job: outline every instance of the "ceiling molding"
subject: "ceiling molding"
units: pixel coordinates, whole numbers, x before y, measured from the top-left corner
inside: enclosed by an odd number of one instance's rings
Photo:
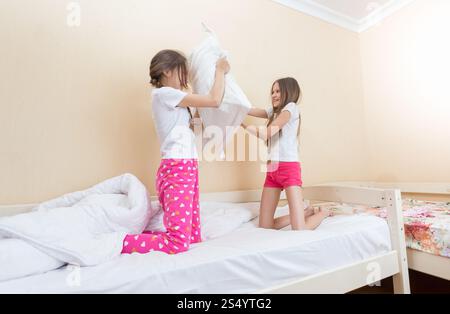
[[[374,7],[371,13],[361,19],[356,19],[336,11],[325,6],[310,0],[271,0],[280,4],[331,23],[349,30],[359,33],[367,30],[371,27],[376,25],[386,18],[407,5],[413,2],[415,0],[392,0],[383,5],[376,7],[376,3],[374,0]]]
[[[359,27],[358,32],[362,32],[367,30],[371,27],[379,23],[383,20],[414,1],[415,0],[391,0],[383,6],[381,6],[375,10],[370,14],[364,18],[358,21]]]

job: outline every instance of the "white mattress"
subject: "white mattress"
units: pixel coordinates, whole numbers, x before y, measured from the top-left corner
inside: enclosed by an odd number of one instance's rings
[[[256,220],[245,224],[232,232],[216,239],[193,245],[189,251],[178,255],[168,255],[157,251],[146,255],[123,255],[113,261],[93,267],[80,268],[64,267],[47,273],[4,282],[0,282],[0,293],[249,293],[288,281],[355,262],[386,252],[390,250],[390,241],[388,227],[386,221],[377,217],[365,215],[344,215],[328,218],[314,231],[279,231],[256,228]]]

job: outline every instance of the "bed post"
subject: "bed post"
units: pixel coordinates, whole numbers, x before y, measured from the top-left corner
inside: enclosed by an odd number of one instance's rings
[[[385,199],[387,206],[387,217],[390,230],[390,233],[392,249],[397,251],[397,255],[399,267],[399,273],[393,276],[394,293],[399,294],[399,293],[408,294],[410,293],[409,277],[408,269],[407,256],[403,218],[403,214],[401,194],[400,190],[396,189],[397,190],[386,190]]]

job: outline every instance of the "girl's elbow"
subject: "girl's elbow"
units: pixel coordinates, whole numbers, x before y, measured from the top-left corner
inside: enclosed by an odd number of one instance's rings
[[[280,130],[280,128],[276,126],[271,126],[266,129],[266,134],[269,139],[279,134]]]
[[[211,95],[209,95],[207,102],[207,106],[213,108],[217,108],[219,107],[221,103],[221,99],[220,99],[216,96],[213,94]]]
[[[221,101],[217,99],[213,99],[211,103],[211,106],[214,108],[219,108],[221,103]]]

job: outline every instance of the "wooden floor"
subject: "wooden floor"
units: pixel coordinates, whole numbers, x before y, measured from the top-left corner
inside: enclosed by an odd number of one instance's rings
[[[412,270],[410,270],[409,273],[410,278],[411,294],[450,294],[450,281],[449,281]],[[368,287],[364,287],[360,289],[350,292],[350,294],[392,294],[393,290],[392,279],[388,278],[381,281],[381,286]]]

